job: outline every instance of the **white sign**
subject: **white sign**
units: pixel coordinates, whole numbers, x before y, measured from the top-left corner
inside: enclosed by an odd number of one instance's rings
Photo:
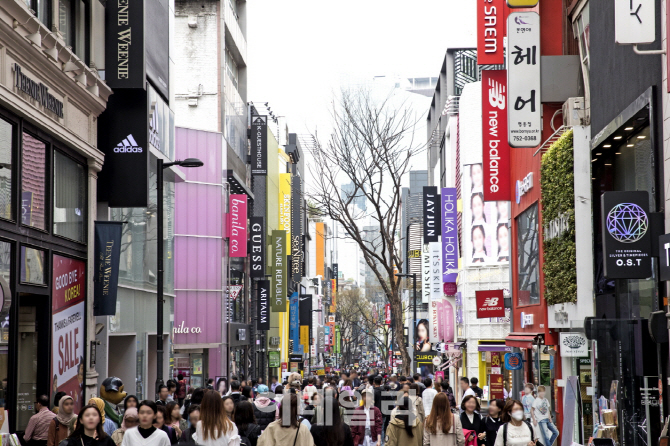
[[[566,357],[584,357],[588,356],[588,341],[584,333],[572,332],[561,332],[559,340],[561,356]]]
[[[529,172],[522,180],[517,180],[516,185],[516,203],[519,204],[521,197],[525,195],[529,190],[533,188],[533,172]]]
[[[432,360],[433,365],[437,366],[441,365],[442,361],[441,357],[439,356],[434,356]]]
[[[428,303],[431,299],[431,254],[427,248],[428,245],[425,245],[422,251],[422,303]]]
[[[524,328],[528,326],[532,326],[534,322],[534,315],[532,314],[527,314],[523,312],[521,312],[521,327]]]
[[[507,23],[508,35],[507,54],[508,68],[507,72],[508,92],[508,140],[511,147],[521,148],[528,147],[535,147],[541,144],[541,74],[540,63],[541,59],[540,42],[540,16],[534,12],[518,12],[509,15]]]
[[[443,297],[442,266],[442,247],[441,242],[431,242],[429,245],[429,251],[431,262],[431,277],[430,281],[431,285],[431,301],[441,301]]]
[[[652,0],[615,0],[615,41],[619,44],[636,44],[653,43],[655,40],[655,2]]]

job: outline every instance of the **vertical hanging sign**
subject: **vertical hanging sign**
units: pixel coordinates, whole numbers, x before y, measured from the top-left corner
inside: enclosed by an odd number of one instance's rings
[[[291,230],[290,234],[291,240],[291,273],[293,282],[300,282],[302,277],[303,247],[301,208],[302,201],[301,186],[301,178],[298,176],[293,176],[291,186]]]
[[[293,343],[293,353],[302,353],[302,349],[300,344],[300,334],[299,311],[299,295],[297,292],[293,292],[290,298],[290,312],[289,316],[290,334],[290,339]]]
[[[437,242],[439,240],[440,230],[439,196],[437,192],[437,187],[433,186],[423,186],[423,210],[424,224],[423,243],[426,244],[433,242]]]
[[[265,242],[265,232],[264,217],[259,217],[255,216],[250,218],[250,277],[255,278],[264,278],[266,265],[265,256],[266,247]]]
[[[477,0],[477,62],[479,65],[490,64],[504,64],[504,48],[503,44],[504,32],[504,0]]]
[[[457,213],[457,188],[441,188],[441,207],[442,229],[442,282],[456,282],[458,271],[458,236]]]
[[[438,301],[443,298],[442,273],[442,247],[439,242],[429,243],[430,269],[430,301]]]
[[[244,194],[230,194],[230,211],[229,215],[230,223],[228,226],[229,230],[229,247],[230,257],[247,257],[247,196]]]
[[[286,312],[286,296],[287,290],[286,286],[287,272],[286,239],[286,232],[282,230],[274,230],[272,233],[272,255],[273,275],[271,297],[271,306],[272,312]]]
[[[482,75],[482,103],[483,137],[483,189],[484,201],[509,201],[511,192],[510,177],[510,149],[507,140],[507,113],[506,70],[483,70]]]
[[[252,157],[251,170],[251,175],[267,175],[267,116],[252,116],[251,121],[251,153]]]
[[[257,301],[256,305],[257,311],[257,330],[261,331],[270,329],[270,316],[269,312],[270,284],[269,280],[261,280],[257,282]]]
[[[424,245],[424,248],[422,252],[422,303],[428,303],[431,299],[431,292],[432,284],[431,280],[432,276],[431,261],[431,253],[429,252],[428,245]]]
[[[290,173],[283,173],[279,175],[279,229],[285,231],[288,243],[286,247],[286,254],[291,256],[291,245],[290,247],[291,239],[291,185],[292,177]]]
[[[519,12],[510,14],[507,21],[508,42],[507,47],[507,61],[508,65],[507,76],[508,100],[509,104],[508,113],[508,141],[510,146],[516,148],[537,147],[541,142],[541,87],[540,16],[534,12]]]

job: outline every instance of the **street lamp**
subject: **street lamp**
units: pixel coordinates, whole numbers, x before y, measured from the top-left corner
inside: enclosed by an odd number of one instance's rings
[[[164,285],[163,278],[164,272],[163,225],[163,170],[172,166],[179,166],[187,168],[201,167],[205,164],[200,160],[196,158],[188,158],[184,160],[165,163],[160,157],[157,161],[157,269],[157,361],[156,392],[158,393],[160,385],[164,385],[162,364],[163,362],[163,327]]]
[[[413,324],[416,324],[417,316],[417,300],[416,277],[416,273],[411,273],[413,274],[395,274],[396,277],[403,278],[412,278],[413,282]],[[416,328],[415,326],[415,332],[413,333],[416,333]]]

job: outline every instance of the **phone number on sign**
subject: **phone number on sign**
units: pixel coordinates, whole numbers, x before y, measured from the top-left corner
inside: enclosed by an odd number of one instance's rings
[[[537,141],[539,137],[530,135],[528,136],[513,136],[514,141]]]

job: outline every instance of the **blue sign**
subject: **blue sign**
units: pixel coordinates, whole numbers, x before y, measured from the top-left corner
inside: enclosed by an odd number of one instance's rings
[[[504,357],[505,368],[508,370],[521,370],[523,367],[523,357],[521,353],[506,353]]]
[[[289,309],[290,313],[290,327],[289,325],[290,333],[290,338],[293,342],[293,349],[292,353],[302,353],[302,349],[300,343],[299,334],[300,336],[299,315],[299,296],[297,292],[294,292],[290,298],[290,305]]]

